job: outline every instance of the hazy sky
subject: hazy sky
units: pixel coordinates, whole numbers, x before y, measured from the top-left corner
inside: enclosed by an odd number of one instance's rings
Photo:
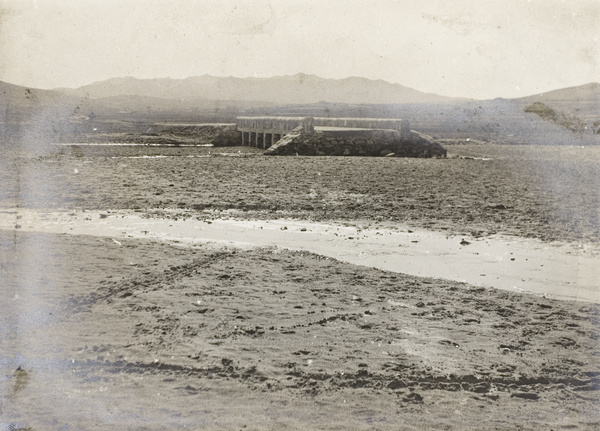
[[[304,73],[330,78],[357,76],[394,82],[423,91],[445,95],[478,98],[517,97],[600,80],[600,0],[312,0],[191,1],[186,0],[0,0],[0,81],[39,88],[76,87],[112,77],[133,76],[140,78],[170,77],[177,78],[207,74],[219,76],[258,77]]]

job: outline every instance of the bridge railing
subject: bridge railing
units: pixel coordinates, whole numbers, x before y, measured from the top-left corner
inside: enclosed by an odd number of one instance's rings
[[[410,124],[408,120],[402,119],[360,118],[296,117],[280,117],[259,116],[255,117],[238,117],[236,123],[238,131],[262,133],[286,133],[301,125],[307,133],[314,131],[314,127],[329,127],[352,128],[377,129],[390,129],[408,133],[410,130]]]
[[[236,120],[236,124],[238,131],[245,132],[268,133],[279,134],[288,132],[300,126],[302,126],[306,132],[310,132],[314,131],[313,121],[312,117],[238,117]]]
[[[314,117],[314,125],[317,127],[329,127],[352,128],[379,129],[388,129],[397,130],[403,133],[410,133],[410,124],[408,120],[402,119],[391,119],[369,118],[340,118]]]

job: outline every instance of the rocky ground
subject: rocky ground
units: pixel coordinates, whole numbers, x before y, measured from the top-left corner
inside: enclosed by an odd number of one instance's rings
[[[500,232],[545,240],[597,242],[600,237],[599,207],[600,147],[546,146],[513,146],[484,143],[460,145],[447,145],[450,159],[375,158],[353,157],[262,157],[262,150],[248,147],[214,148],[209,147],[73,146],[51,147],[37,157],[6,158],[2,160],[0,204],[5,207],[104,209],[192,209],[200,217],[280,218],[287,217],[314,220],[366,221],[371,223],[400,222],[438,230],[465,231],[482,234]]]
[[[270,248],[240,250],[209,245],[190,248],[160,242],[24,232],[17,229],[0,231],[2,290],[0,309],[0,429],[412,429],[595,429],[599,421],[599,305],[547,299],[428,278],[418,278],[349,264],[313,254]],[[65,147],[66,151],[4,162],[2,207],[83,208],[127,208],[147,213],[154,208],[195,208],[197,217],[273,217],[294,215],[307,219],[361,221],[381,225],[398,221],[449,231],[503,232],[546,239],[597,244],[597,153],[575,148],[538,148],[467,145],[448,148],[455,157],[447,160],[335,158],[265,158],[245,148],[214,155],[217,149],[160,149]]]

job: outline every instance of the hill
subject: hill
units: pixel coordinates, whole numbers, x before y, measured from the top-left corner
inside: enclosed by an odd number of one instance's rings
[[[598,120],[600,109],[600,83],[589,83],[584,85],[561,89],[529,96],[515,100],[523,103],[529,106],[535,103],[542,103],[558,111],[568,115],[570,114],[575,115],[584,121],[589,120]]]
[[[566,88],[524,97],[516,100],[523,100],[531,103],[534,102],[564,102],[593,103],[600,104],[600,83],[590,83],[579,86],[571,87]]]
[[[58,91],[38,89],[20,86],[0,81],[0,122],[6,123],[7,122],[17,121],[28,122],[45,113],[57,120],[66,119],[79,112],[88,108],[88,104],[83,98]]]
[[[44,142],[57,141],[62,136],[74,133],[80,125],[73,119],[84,118],[90,111],[90,106],[85,99],[55,91],[24,87],[7,83],[0,81],[0,144],[7,145],[12,145],[16,143],[20,146],[32,149],[42,147]]]
[[[24,87],[0,81],[0,103],[12,106],[26,106],[33,107],[43,105],[60,103],[72,97],[66,95],[59,91],[46,90]]]

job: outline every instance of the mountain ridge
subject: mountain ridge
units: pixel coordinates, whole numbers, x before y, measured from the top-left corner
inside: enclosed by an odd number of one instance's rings
[[[25,90],[30,90],[44,102],[57,98],[64,99],[63,95],[92,99],[99,99],[117,96],[142,96],[160,99],[215,100],[242,101],[289,104],[319,103],[317,102],[381,104],[469,102],[500,100],[515,101],[526,103],[541,102],[577,102],[600,105],[600,83],[592,82],[576,86],[567,87],[516,98],[474,99],[443,96],[417,90],[396,83],[354,76],[339,79],[325,78],[310,74],[299,73],[292,75],[283,75],[271,77],[254,77],[242,78],[230,76],[220,77],[206,74],[178,79],[168,77],[143,79],[130,76],[110,78],[75,88],[59,87],[51,89],[41,89],[0,81],[0,95],[12,100],[19,96],[33,97]],[[295,89],[286,92],[288,97],[279,96],[270,102],[267,97],[258,98],[219,88],[225,84],[248,85],[254,94],[263,89],[260,85],[274,81],[296,85]],[[320,97],[307,96],[302,94],[311,88],[296,88],[307,82],[318,86]],[[350,96],[339,97],[339,86],[353,87],[358,84],[370,86],[366,89],[353,89]],[[405,95],[403,99],[400,94],[386,94],[385,98],[376,96],[373,102],[372,90],[379,87],[379,95],[393,87]],[[217,90],[206,91],[202,93],[189,91],[189,86],[203,86],[209,85],[218,86]],[[338,84],[338,97],[327,97],[326,84]],[[291,100],[281,100],[282,98],[289,99],[290,95],[295,97]]]
[[[160,97],[170,99],[202,99],[260,101],[279,104],[312,103],[323,101],[342,103],[439,103],[452,102],[460,99],[422,92],[411,88],[381,80],[374,80],[358,77],[351,77],[340,79],[323,78],[313,75],[299,73],[295,75],[286,75],[267,78],[249,77],[251,78],[219,77],[208,75],[193,76],[181,79],[165,78],[142,79],[131,77],[112,78],[73,89],[59,88],[54,90],[67,94],[96,99],[118,95],[130,95]]]

